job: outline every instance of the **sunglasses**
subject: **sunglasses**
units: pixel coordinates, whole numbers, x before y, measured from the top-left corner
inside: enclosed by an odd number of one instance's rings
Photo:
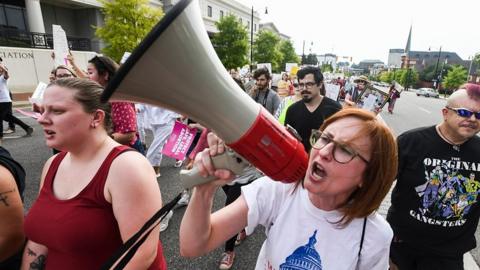
[[[455,112],[458,116],[466,118],[470,118],[473,115],[475,115],[475,118],[478,120],[480,120],[480,112],[473,112],[467,109],[461,108],[453,108],[446,106],[446,108],[450,110]]]

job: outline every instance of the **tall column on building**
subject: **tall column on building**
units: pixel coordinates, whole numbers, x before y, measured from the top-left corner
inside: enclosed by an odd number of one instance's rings
[[[32,32],[45,33],[45,29],[43,19],[41,8],[39,0],[25,0],[25,4],[27,13],[28,23],[30,32]]]

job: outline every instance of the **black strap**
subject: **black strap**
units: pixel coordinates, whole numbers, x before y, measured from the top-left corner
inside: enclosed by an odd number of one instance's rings
[[[365,233],[366,225],[367,221],[367,217],[364,218],[364,219],[362,232],[360,246],[358,254],[358,257],[360,257],[363,245]]]
[[[168,212],[174,208],[180,199],[182,194],[182,192],[171,201],[155,213],[142,227],[142,228],[129,239],[120,247],[117,250],[102,266],[99,270],[110,270],[114,266],[113,270],[120,270],[124,268],[134,255],[138,249],[144,242],[153,230],[168,213]]]

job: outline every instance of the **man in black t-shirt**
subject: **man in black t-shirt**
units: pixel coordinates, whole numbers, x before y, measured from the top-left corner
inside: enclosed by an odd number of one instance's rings
[[[305,150],[309,153],[311,146],[309,142],[309,138],[311,134],[311,129],[318,129],[323,123],[323,121],[341,109],[341,104],[320,94],[326,90],[323,82],[323,75],[319,68],[309,66],[302,69],[297,72],[299,89],[303,99],[291,105],[286,112],[285,125],[289,125],[295,129],[301,137]]]
[[[463,269],[463,255],[476,246],[474,234],[480,217],[480,206],[478,202],[478,195],[480,191],[480,138],[475,136],[480,130],[480,85],[466,84],[448,98],[446,106],[442,109],[443,121],[438,125],[411,130],[400,135],[397,140],[399,153],[399,165],[396,185],[392,193],[391,206],[388,212],[387,219],[394,232],[390,255],[392,261],[400,269],[440,269],[444,270]]]

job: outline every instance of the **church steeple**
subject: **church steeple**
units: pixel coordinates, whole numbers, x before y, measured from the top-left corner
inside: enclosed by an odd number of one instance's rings
[[[412,26],[411,24],[408,37],[405,49],[405,54],[409,55],[407,54],[410,52],[411,46],[411,40],[412,30]]]

